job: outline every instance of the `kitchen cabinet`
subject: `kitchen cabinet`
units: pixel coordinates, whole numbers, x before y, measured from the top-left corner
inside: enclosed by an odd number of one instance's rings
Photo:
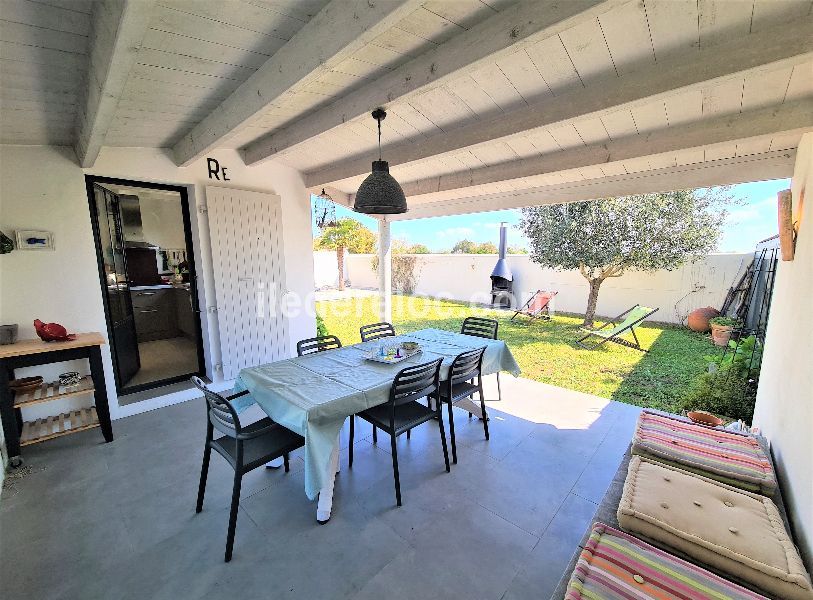
[[[139,343],[174,337],[179,335],[176,312],[176,299],[175,290],[171,288],[148,288],[131,290],[131,296],[135,319],[136,332]]]

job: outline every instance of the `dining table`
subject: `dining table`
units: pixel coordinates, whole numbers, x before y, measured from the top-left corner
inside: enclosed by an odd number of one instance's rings
[[[467,350],[485,347],[481,374],[487,375],[505,371],[519,377],[520,368],[505,342],[431,328],[241,369],[235,383],[234,392],[249,392],[231,402],[238,413],[255,403],[274,421],[304,437],[305,493],[310,500],[317,500],[317,520],[321,523],[329,520],[332,510],[334,482],[339,462],[339,432],[348,417],[388,401],[390,388],[398,372],[407,367],[432,361],[442,357],[440,380],[444,380],[455,357]],[[382,344],[388,347],[398,346],[405,342],[416,342],[421,350],[396,363],[383,363],[370,359],[379,355]],[[472,403],[465,408],[479,415],[479,405]]]

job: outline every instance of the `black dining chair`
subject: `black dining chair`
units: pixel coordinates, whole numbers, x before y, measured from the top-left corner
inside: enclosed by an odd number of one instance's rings
[[[483,416],[485,439],[489,440],[488,420],[484,398],[481,370],[483,357],[486,347],[470,350],[462,353],[457,356],[450,367],[448,378],[440,383],[438,395],[440,402],[448,406],[449,427],[451,442],[453,463],[457,464],[456,442],[455,435],[453,409],[454,405],[464,399],[472,397],[475,393],[479,394],[480,404]]]
[[[391,435],[391,448],[397,507],[402,505],[396,440],[398,436],[422,424],[438,418],[446,471],[450,472],[450,466],[440,401],[435,402],[436,408],[432,409],[417,401],[425,397],[436,398],[439,387],[439,375],[442,358],[430,362],[402,369],[396,376],[391,387],[388,402],[358,413],[358,416]],[[351,419],[349,447],[349,466],[353,465],[353,445],[354,427]]]
[[[203,392],[206,403],[207,417],[207,432],[196,509],[196,513],[201,513],[203,506],[211,451],[215,450],[234,468],[234,478],[225,556],[225,562],[230,562],[232,555],[242,479],[244,474],[280,457],[284,458],[285,471],[289,472],[289,453],[305,445],[304,438],[282,426],[267,417],[244,427],[230,401],[247,394],[247,391],[224,397],[210,390],[199,377],[193,376],[190,380]],[[214,438],[214,429],[222,433],[222,437]]]
[[[296,346],[298,356],[302,356],[342,347],[342,343],[338,337],[334,335],[325,335],[298,341]]]
[[[386,337],[391,337],[396,335],[393,325],[387,322],[380,322],[361,326],[359,330],[362,343],[365,342],[380,339]]]
[[[498,340],[498,321],[494,319],[490,319],[481,317],[468,317],[464,319],[461,329],[461,334],[490,339]],[[501,402],[501,390],[500,373],[498,370],[496,374],[498,393],[498,397]]]

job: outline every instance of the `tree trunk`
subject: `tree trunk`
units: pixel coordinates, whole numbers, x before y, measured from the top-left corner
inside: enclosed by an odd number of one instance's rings
[[[584,318],[583,327],[593,327],[593,323],[596,310],[599,289],[604,279],[597,278],[595,279],[588,279],[590,288],[588,299],[588,302]]]
[[[338,277],[338,288],[341,292],[345,289],[344,266],[344,260],[345,246],[340,246],[336,248],[337,255]]]

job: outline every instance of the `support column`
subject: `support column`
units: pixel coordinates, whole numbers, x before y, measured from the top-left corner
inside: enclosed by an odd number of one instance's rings
[[[379,286],[380,301],[379,306],[379,314],[381,321],[392,322],[392,286],[391,281],[392,265],[391,242],[391,223],[382,218],[379,222],[378,230],[379,234],[378,247],[378,264]]]

